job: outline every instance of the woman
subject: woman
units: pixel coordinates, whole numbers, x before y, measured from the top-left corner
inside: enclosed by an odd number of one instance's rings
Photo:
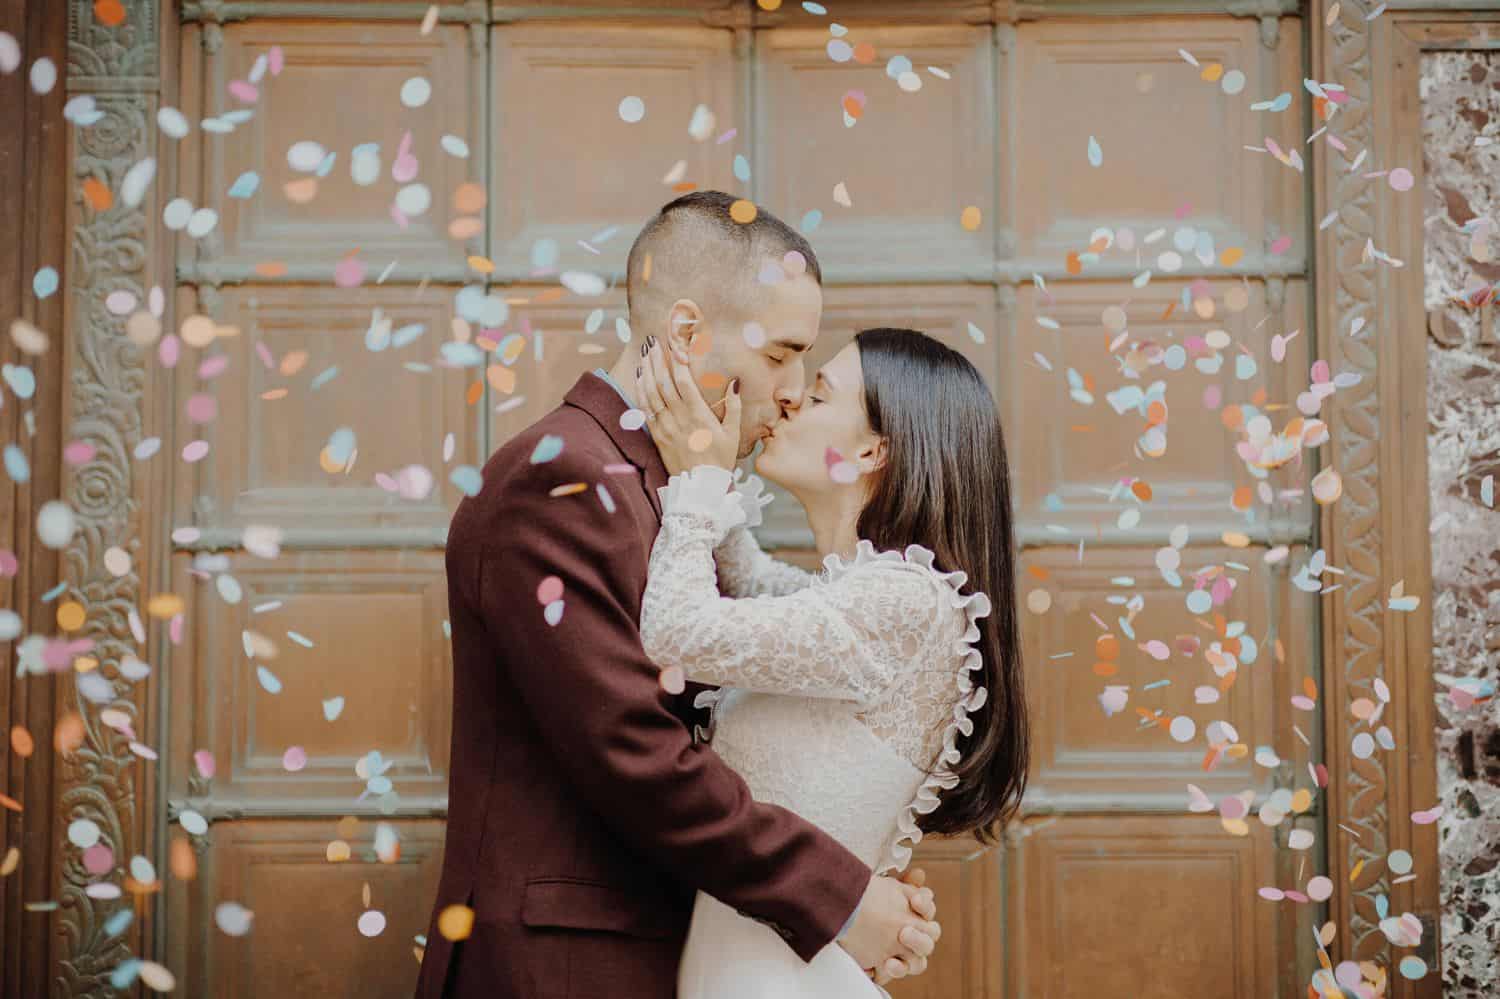
[[[646,651],[660,667],[720,687],[714,707],[714,749],[742,774],[755,797],[793,809],[837,838],[878,873],[904,869],[923,833],[991,837],[1019,803],[1028,771],[1027,722],[1017,630],[1009,489],[1003,438],[994,401],[978,372],[963,356],[918,331],[864,330],[820,371],[802,406],[774,426],[755,467],[803,503],[825,567],[817,576],[767,556],[748,531],[764,504],[758,478],[738,483],[732,474],[739,428],[721,422],[704,402],[686,366],[657,345],[640,373],[637,395],[672,479],[662,488],[663,523],[652,553],[640,627]],[[832,943],[807,964],[771,929],[699,892],[679,974],[680,999],[809,999],[883,994],[847,953]]]

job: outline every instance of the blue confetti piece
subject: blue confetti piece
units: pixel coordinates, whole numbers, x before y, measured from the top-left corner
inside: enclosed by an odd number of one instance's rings
[[[1244,381],[1253,378],[1257,372],[1257,364],[1255,360],[1252,356],[1242,354],[1237,356],[1235,368],[1237,379]]]
[[[260,176],[255,171],[247,171],[239,176],[228,191],[228,197],[242,200],[251,198],[258,189],[260,182]]]
[[[138,976],[141,963],[140,959],[134,958],[128,958],[119,965],[111,972],[110,983],[114,988],[122,990],[130,987],[135,981]]]
[[[554,435],[544,435],[537,443],[530,458],[531,464],[539,464],[548,462],[556,458],[563,450],[564,442],[562,438]]]
[[[733,163],[733,172],[736,179],[742,182],[747,182],[750,178],[750,168],[747,158],[742,154],[736,154]]]
[[[425,333],[426,329],[425,324],[418,323],[405,325],[396,330],[392,336],[392,346],[397,348],[405,346],[413,342]]]
[[[265,691],[271,694],[279,694],[282,690],[282,683],[276,676],[263,666],[257,666],[257,676],[260,684]]]
[[[352,428],[337,428],[330,436],[326,447],[330,462],[339,465],[343,465],[349,461],[357,442],[356,435]]]
[[[339,370],[337,366],[330,366],[318,374],[310,383],[310,388],[314,390],[320,388],[337,376]]]
[[[474,497],[480,492],[482,485],[482,477],[479,469],[471,465],[463,465],[454,469],[450,475],[450,482],[466,496]]]
[[[121,909],[110,916],[103,928],[106,936],[112,937],[119,935],[132,924],[134,918],[131,909]]]
[[[18,398],[25,400],[29,399],[34,395],[36,384],[35,374],[29,368],[17,365],[7,365],[0,369],[0,374]]]
[[[804,0],[803,9],[807,12],[814,15],[823,16],[827,14],[827,9],[821,4],[813,2],[810,0]]]
[[[441,345],[440,352],[447,363],[455,367],[474,367],[480,365],[484,362],[484,351],[475,344],[456,341],[446,341]]]
[[[823,213],[819,210],[815,209],[809,211],[803,216],[800,228],[806,233],[810,233],[816,230],[822,221]]]
[[[56,292],[59,286],[59,276],[57,270],[51,267],[44,267],[37,271],[33,279],[33,289],[35,296],[39,299],[46,299]]]
[[[40,598],[42,603],[49,603],[66,593],[68,583],[62,582],[45,592]]]
[[[30,475],[29,463],[23,451],[16,444],[7,444],[4,450],[4,465],[9,476],[16,484],[23,484],[29,481]]]
[[[1087,151],[1088,161],[1091,167],[1097,168],[1102,166],[1103,157],[1102,148],[1097,140],[1094,136],[1089,136]]]
[[[1045,510],[1049,512],[1058,512],[1064,510],[1064,505],[1060,496],[1055,493],[1049,493],[1044,497],[1043,504]]]
[[[336,162],[337,152],[328,152],[323,160],[316,169],[315,174],[318,178],[326,178],[332,171]]]
[[[1145,685],[1142,689],[1143,692],[1162,687],[1169,686],[1171,682],[1170,679],[1163,679]]]

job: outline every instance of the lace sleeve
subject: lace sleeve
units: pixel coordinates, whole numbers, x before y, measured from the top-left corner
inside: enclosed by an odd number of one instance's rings
[[[913,651],[922,648],[931,616],[903,614],[913,601],[933,601],[932,581],[924,570],[884,563],[785,595],[732,599],[721,596],[716,585],[713,549],[744,515],[724,470],[699,468],[675,477],[663,490],[663,522],[652,552],[642,610],[641,633],[647,653],[662,668],[678,666],[694,681],[764,692],[874,702],[891,683],[899,668],[914,661]]]
[[[762,510],[772,501],[771,495],[765,492],[763,481],[756,475],[744,475],[742,470],[737,468],[734,474],[733,492],[745,513],[745,523],[731,528],[714,553],[720,590],[729,597],[776,596],[791,593],[809,586],[818,576],[799,567],[772,557],[763,550],[749,529],[762,523]]]

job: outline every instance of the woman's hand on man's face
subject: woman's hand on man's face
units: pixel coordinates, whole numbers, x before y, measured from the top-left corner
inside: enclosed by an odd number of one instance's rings
[[[731,383],[724,399],[724,416],[720,420],[704,400],[685,357],[678,352],[669,352],[660,338],[648,337],[637,373],[637,398],[639,406],[647,415],[647,424],[670,476],[704,463],[732,470],[738,458],[741,410],[737,379]]]

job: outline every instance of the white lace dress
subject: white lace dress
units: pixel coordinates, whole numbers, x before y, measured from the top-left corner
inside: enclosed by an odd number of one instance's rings
[[[725,469],[704,465],[676,476],[662,489],[663,523],[652,552],[640,626],[646,652],[661,668],[680,667],[689,679],[726,688],[698,698],[713,705],[712,747],[744,777],[755,799],[783,806],[818,825],[879,873],[904,869],[921,834],[916,817],[936,809],[939,791],[957,783],[950,767],[960,759],[955,740],[973,730],[968,714],[983,704],[986,693],[969,674],[981,667],[977,621],[991,610],[986,594],[960,592],[967,575],[934,569],[932,552],[920,546],[882,553],[861,540],[852,561],[831,554],[817,576],[767,556],[747,529],[764,503],[758,478],[735,482]],[[679,976],[678,999],[823,999],[883,995],[838,943],[829,944],[809,964],[802,961],[771,926],[740,913],[699,892]]]

